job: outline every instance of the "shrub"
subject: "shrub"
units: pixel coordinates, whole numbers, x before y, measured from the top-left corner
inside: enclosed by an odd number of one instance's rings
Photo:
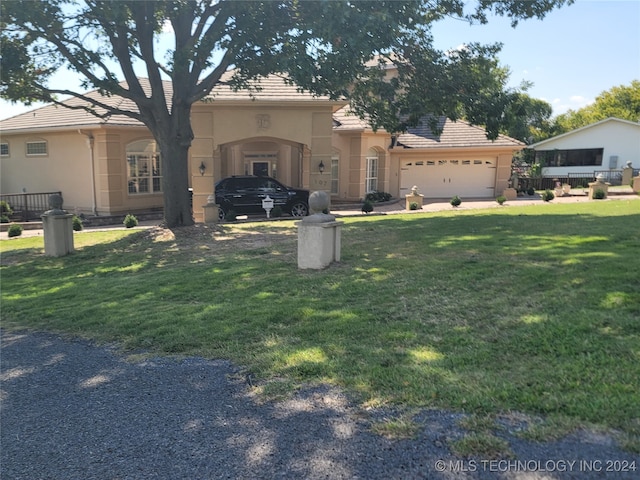
[[[230,209],[225,216],[225,220],[231,222],[233,222],[237,220],[237,213],[235,210],[231,209]]]
[[[369,200],[365,200],[362,205],[362,212],[367,214],[373,211],[373,205]]]
[[[604,199],[606,196],[605,191],[602,189],[596,189],[593,194],[593,198],[596,199]]]
[[[535,189],[533,187],[529,187],[527,190],[527,194],[531,196],[533,196],[535,193]]]
[[[450,200],[450,204],[454,207],[455,207],[459,206],[462,202],[462,201],[458,195],[456,195]]]
[[[133,215],[129,214],[128,213],[124,219],[123,223],[126,228],[130,228],[134,227],[138,225],[138,219]]]
[[[79,231],[83,230],[83,223],[81,218],[75,215],[74,215],[72,219],[72,226],[74,231]]]
[[[409,206],[409,209],[412,210],[418,210],[418,203],[414,202],[411,202]]]
[[[0,215],[3,215],[10,216],[14,213],[8,202],[4,201],[0,201]]]
[[[282,216],[283,215],[283,211],[281,207],[279,206],[275,206],[271,211],[270,216],[276,218],[278,218]]]
[[[8,232],[8,237],[16,237],[21,235],[23,230],[22,226],[21,226],[17,224],[14,224],[9,227]]]
[[[3,215],[0,216],[0,223],[9,223],[10,221],[9,217],[8,216],[3,214]]]
[[[365,195],[365,201],[368,201],[372,203],[376,203],[389,201],[392,197],[391,194],[385,192],[381,192],[375,191],[376,192],[371,192]]]
[[[501,195],[496,198],[496,202],[500,204],[501,205],[503,205],[506,201],[507,200],[505,196]]]
[[[554,199],[555,197],[555,195],[551,190],[547,189],[542,195],[542,200],[546,202],[548,202]]]

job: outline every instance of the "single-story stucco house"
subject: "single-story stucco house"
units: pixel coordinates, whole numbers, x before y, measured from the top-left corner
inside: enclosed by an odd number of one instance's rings
[[[536,163],[541,163],[543,167],[542,174],[547,177],[565,178],[574,175],[592,179],[600,173],[605,174],[609,171],[619,171],[626,167],[629,162],[634,170],[640,169],[640,123],[611,117],[600,121],[554,137],[532,144],[528,148],[535,150]]]
[[[234,91],[223,85],[217,86],[206,100],[192,105],[192,125],[195,137],[189,155],[189,175],[193,196],[194,217],[199,223],[204,220],[203,208],[217,181],[231,175],[251,174],[272,176],[293,187],[328,191],[334,202],[356,202],[372,191],[383,191],[402,199],[415,184],[424,198],[477,197],[495,198],[509,185],[512,155],[525,146],[520,141],[501,135],[494,141],[488,140],[483,129],[464,122],[440,118],[441,135],[434,136],[427,127],[418,127],[396,137],[379,130],[375,132],[357,117],[350,115],[347,103],[305,93],[274,75],[260,80],[260,91]],[[101,119],[83,111],[50,105],[0,121],[0,190],[4,194],[62,191],[65,209],[77,213],[111,215],[140,212],[162,208],[160,152],[147,127],[129,117],[116,115]],[[100,100],[123,105],[127,100],[114,96]],[[78,105],[81,100],[71,99],[65,103]],[[96,90],[87,96],[100,96]]]

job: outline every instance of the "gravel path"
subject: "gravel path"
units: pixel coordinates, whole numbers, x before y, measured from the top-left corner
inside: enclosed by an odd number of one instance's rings
[[[639,457],[620,451],[609,437],[583,432],[553,444],[528,443],[511,436],[507,437],[520,463],[493,462],[481,459],[456,460],[447,448],[447,441],[462,433],[455,424],[460,415],[439,411],[425,411],[416,418],[423,428],[414,440],[388,440],[369,432],[370,419],[385,413],[360,414],[339,391],[322,387],[304,390],[288,401],[258,404],[238,369],[227,361],[211,361],[197,358],[177,359],[157,358],[130,363],[112,349],[44,333],[0,332],[2,345],[1,364],[1,479],[26,479],[85,480],[96,479],[340,479],[553,479],[640,478],[640,473],[606,472],[607,468],[618,470],[634,461],[640,469]]]

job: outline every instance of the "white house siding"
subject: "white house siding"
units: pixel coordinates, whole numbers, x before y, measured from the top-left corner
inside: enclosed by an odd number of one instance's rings
[[[603,148],[602,162],[598,165],[592,166],[577,166],[545,167],[542,173],[546,176],[556,176],[561,177],[566,176],[570,173],[591,173],[598,170],[623,169],[630,160],[634,168],[640,168],[640,124],[618,119],[611,118],[597,123],[539,143],[531,146],[535,151],[582,149],[592,149]],[[612,157],[617,157],[614,167],[612,164]]]

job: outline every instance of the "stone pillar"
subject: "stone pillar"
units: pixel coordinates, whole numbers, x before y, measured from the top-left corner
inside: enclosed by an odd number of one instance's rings
[[[204,224],[219,223],[219,208],[215,201],[215,195],[213,194],[208,196],[207,200],[207,204],[203,206],[204,214]]]
[[[316,191],[309,196],[309,206],[312,214],[297,223],[298,231],[298,269],[324,269],[332,263],[340,260],[341,252],[341,229],[342,223],[336,221],[333,215],[321,213],[329,207],[329,195],[323,191]]]
[[[509,188],[504,189],[502,194],[506,199],[508,201],[516,200],[517,196],[517,192],[516,188],[511,187]]]
[[[588,199],[594,199],[595,192],[598,190],[604,190],[604,197],[606,200],[608,193],[608,188],[609,184],[603,181],[604,178],[602,174],[600,174],[596,177],[596,181],[589,183],[589,188]]]
[[[633,178],[633,183],[632,188],[633,192],[638,193],[640,192],[640,176],[638,176]]]
[[[628,161],[625,168],[623,169],[622,176],[621,184],[624,186],[630,186],[631,184],[633,172],[632,162]]]
[[[410,194],[405,195],[406,201],[406,209],[411,211],[411,204],[415,202],[418,206],[418,209],[422,209],[423,205],[423,195],[418,193],[418,186],[413,186]]]
[[[49,205],[51,209],[47,211],[41,216],[43,224],[45,251],[45,255],[54,257],[63,256],[68,254],[74,252],[73,221],[73,215],[68,213],[62,209],[62,197],[57,194],[49,196]]]

